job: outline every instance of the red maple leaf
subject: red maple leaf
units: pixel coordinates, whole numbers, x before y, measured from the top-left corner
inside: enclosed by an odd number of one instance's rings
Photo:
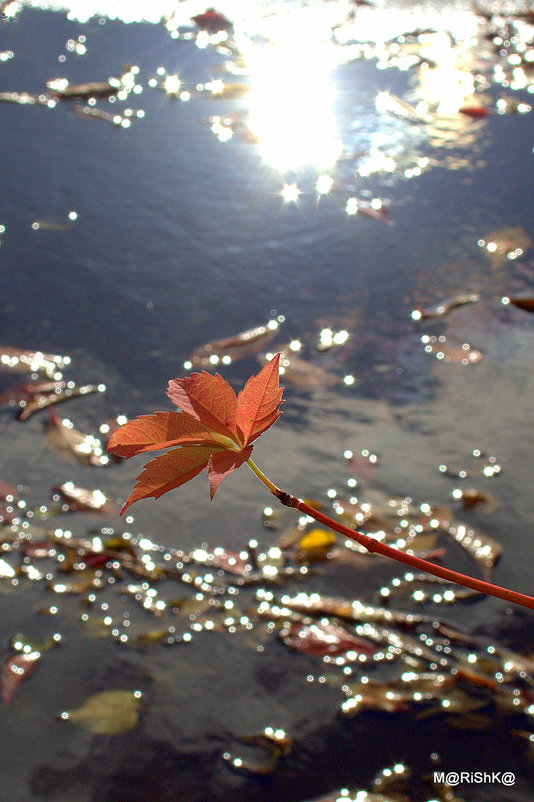
[[[120,457],[128,458],[145,452],[179,446],[150,461],[137,478],[136,486],[124,505],[122,513],[135,501],[150,497],[156,498],[188,481],[207,467],[211,498],[222,480],[250,458],[253,441],[275,422],[281,413],[282,390],[279,386],[279,353],[257,375],[250,378],[237,397],[231,387],[219,374],[195,373],[181,379],[174,379],[169,382],[167,395],[182,411],[158,412],[137,417],[113,432],[107,447],[108,452]]]

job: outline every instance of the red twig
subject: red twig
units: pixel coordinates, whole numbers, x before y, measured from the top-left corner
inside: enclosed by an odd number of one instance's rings
[[[371,537],[347,527],[308,505],[298,498],[276,488],[276,492],[271,490],[282,504],[296,509],[320,523],[360,544],[370,552],[384,555],[411,567],[475,590],[485,594],[494,596],[530,609],[534,609],[534,598],[524,594],[468,576],[453,570],[436,565],[428,561],[386,545]]]

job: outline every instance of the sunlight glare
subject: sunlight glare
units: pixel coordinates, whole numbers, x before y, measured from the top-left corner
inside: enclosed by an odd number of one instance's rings
[[[330,73],[334,66],[329,44],[313,36],[313,26],[305,32],[302,28],[293,35],[289,27],[283,40],[269,48],[251,47],[245,56],[250,69],[251,92],[249,96],[250,110],[249,127],[258,138],[263,159],[272,166],[281,170],[294,169],[307,164],[319,170],[330,168],[339,158],[342,146],[337,134],[333,116],[334,91],[330,79]]]
[[[285,184],[281,192],[282,197],[285,203],[297,202],[299,197],[301,193],[296,184]]]
[[[434,36],[425,51],[425,56],[430,59],[436,66],[428,69],[421,74],[421,90],[428,105],[436,108],[438,114],[445,115],[456,114],[462,106],[475,92],[475,83],[472,67],[467,58],[467,48],[474,43],[468,40],[455,47],[446,33]]]

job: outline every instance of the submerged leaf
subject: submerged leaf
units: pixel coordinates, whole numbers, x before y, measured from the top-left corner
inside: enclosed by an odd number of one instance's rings
[[[460,364],[464,366],[474,365],[482,361],[483,355],[479,350],[472,348],[470,344],[452,340],[443,335],[438,337],[434,335],[423,335],[421,339],[425,352],[434,355],[438,361]]]
[[[76,709],[62,713],[59,717],[62,720],[68,720],[80,725],[94,734],[105,735],[115,735],[125,733],[135,729],[139,721],[140,693],[123,690],[111,690],[98,693],[88,698],[82,706]]]
[[[298,387],[311,388],[326,387],[340,384],[342,380],[319,365],[298,357],[287,351],[281,352],[280,373],[284,379]]]

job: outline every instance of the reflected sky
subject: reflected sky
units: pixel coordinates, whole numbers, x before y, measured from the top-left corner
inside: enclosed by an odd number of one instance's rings
[[[201,92],[227,104],[209,119],[211,130],[222,144],[239,138],[253,145],[264,163],[280,173],[283,201],[297,202],[304,170],[314,170],[317,198],[375,175],[410,179],[437,165],[450,169],[478,169],[487,114],[530,113],[529,94],[534,96],[532,26],[526,19],[495,17],[489,25],[468,0],[453,0],[445,5],[437,0],[377,0],[369,5],[356,5],[346,0],[270,3],[266,1],[221,0],[213,12],[197,0],[186,0],[178,4],[165,0],[148,4],[131,0],[31,0],[26,5],[67,11],[70,19],[85,22],[93,17],[159,23],[173,39],[195,44],[201,50],[208,49],[220,59],[207,83],[182,84],[182,77],[162,67],[147,83],[178,99],[194,101]],[[368,61],[376,68],[375,92],[355,68],[351,98],[337,96],[340,69]],[[83,111],[127,128],[131,124],[128,116],[86,107]],[[85,35],[68,41],[67,52],[83,57],[87,48]],[[360,212],[357,199],[349,197],[346,212],[350,215]],[[498,7],[514,13],[515,5],[504,2]],[[494,88],[504,93],[500,98],[490,96]],[[142,79],[132,90],[142,90]],[[19,10],[18,2],[6,6]],[[21,98],[1,98],[20,103]],[[523,93],[516,99],[509,92]]]
[[[197,90],[228,101],[228,115],[210,117],[212,131],[223,144],[237,134],[257,147],[263,162],[283,174],[309,167],[317,172],[317,196],[328,194],[335,184],[329,173],[340,160],[350,160],[357,180],[377,174],[394,174],[411,179],[436,163],[451,169],[465,168],[474,159],[486,113],[487,91],[495,84],[508,90],[534,93],[528,74],[534,55],[529,39],[531,26],[518,19],[510,42],[498,34],[488,38],[484,20],[467,0],[452,0],[445,5],[437,0],[376,0],[372,4],[355,6],[346,0],[270,3],[266,1],[220,0],[213,15],[223,21],[221,26],[194,23],[206,15],[206,5],[194,0],[178,3],[162,0],[149,4],[132,0],[30,0],[29,6],[67,11],[71,20],[87,21],[96,15],[126,22],[147,21],[164,25],[172,38],[193,41],[199,49],[209,48],[227,58],[211,81],[195,88],[182,86],[180,76],[169,74],[162,82],[152,81],[170,95],[189,101]],[[375,108],[363,108],[357,82],[354,87],[355,112],[347,130],[339,115],[340,103],[335,90],[335,70],[356,61],[371,61],[389,77],[392,70],[409,75],[402,97],[377,87]],[[531,111],[529,103],[500,98],[493,112]],[[71,42],[69,52],[86,53],[85,36]],[[444,151],[428,160],[428,146]],[[501,3],[500,8],[514,12],[514,4]],[[238,112],[230,103],[235,100],[241,102]],[[392,77],[388,85],[393,87],[399,82]],[[463,155],[444,152],[462,150]]]

